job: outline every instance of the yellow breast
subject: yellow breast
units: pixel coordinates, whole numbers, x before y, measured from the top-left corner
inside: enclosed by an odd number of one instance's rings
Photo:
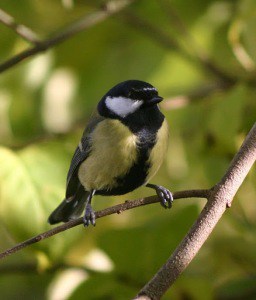
[[[116,186],[116,177],[119,177],[127,173],[131,166],[137,159],[137,155],[136,144],[137,138],[127,127],[117,120],[107,119],[99,123],[92,134],[92,146],[91,153],[87,159],[80,166],[78,173],[79,179],[87,191],[94,189],[98,190],[112,188]]]
[[[169,130],[167,121],[165,119],[161,127],[158,131],[156,139],[156,143],[152,150],[151,150],[149,158],[149,162],[151,166],[148,173],[145,184],[154,176],[160,167],[163,161],[167,151],[168,144]]]

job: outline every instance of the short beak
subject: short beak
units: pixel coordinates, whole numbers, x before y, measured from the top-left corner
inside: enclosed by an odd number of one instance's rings
[[[162,101],[164,99],[160,96],[156,96],[154,97],[148,101],[147,102],[148,105],[151,106],[156,104]]]

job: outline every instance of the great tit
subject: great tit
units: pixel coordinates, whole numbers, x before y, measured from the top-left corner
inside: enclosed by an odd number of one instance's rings
[[[65,198],[57,208],[53,211],[48,220],[50,224],[65,222],[79,217],[84,210],[84,225],[95,224],[95,214],[91,206],[91,200],[94,195],[122,195],[132,191],[143,185],[155,189],[163,207],[170,208],[173,200],[171,192],[164,187],[148,183],[158,170],[167,151],[168,137],[168,125],[164,115],[160,112],[158,104],[164,99],[158,95],[157,89],[150,84],[139,80],[128,80],[118,84],[108,91],[98,103],[97,112],[90,120],[74,153],[67,177],[66,192]]]

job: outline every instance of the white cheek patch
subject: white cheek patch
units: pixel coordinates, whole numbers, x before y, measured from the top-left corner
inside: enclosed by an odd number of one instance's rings
[[[143,101],[141,100],[132,100],[128,98],[122,97],[107,97],[105,101],[106,105],[108,108],[110,110],[120,117],[125,117],[130,114],[131,114],[137,110],[143,103]]]

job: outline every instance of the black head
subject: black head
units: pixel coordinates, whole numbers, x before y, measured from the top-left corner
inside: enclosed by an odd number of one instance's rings
[[[121,118],[123,119],[135,113],[139,110],[145,110],[151,107],[156,107],[159,102],[164,99],[158,95],[158,90],[150,84],[142,81],[136,80],[129,80],[120,83],[112,88],[101,100],[98,105],[98,110],[101,115],[106,117],[117,118]]]

